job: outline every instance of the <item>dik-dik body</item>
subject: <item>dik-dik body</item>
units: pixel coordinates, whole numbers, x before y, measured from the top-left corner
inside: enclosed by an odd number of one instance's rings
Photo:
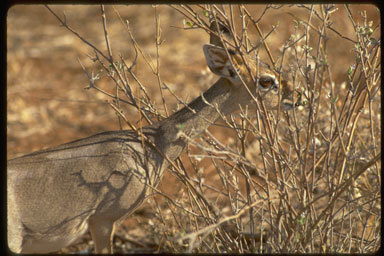
[[[252,74],[256,79],[256,84],[252,82],[251,77],[239,54],[232,50],[227,51],[220,46],[209,44],[203,47],[207,63],[211,71],[220,76],[219,80],[205,92],[186,107],[158,123],[143,128],[143,133],[148,143],[143,143],[143,138],[133,131],[125,130],[105,132],[52,148],[40,151],[8,161],[7,169],[8,233],[8,245],[13,252],[22,253],[44,253],[57,251],[69,245],[79,238],[89,229],[95,244],[96,252],[111,253],[114,227],[116,221],[131,214],[144,201],[150,186],[156,187],[169,163],[179,156],[187,143],[185,136],[195,137],[220,117],[217,109],[226,115],[243,105],[249,103],[252,99],[241,80],[244,81],[250,92],[254,93],[257,88],[267,109],[276,109],[279,104],[281,110],[290,110],[296,105],[292,101],[292,88],[286,83],[280,85],[274,73],[266,68],[258,68],[249,58]]]

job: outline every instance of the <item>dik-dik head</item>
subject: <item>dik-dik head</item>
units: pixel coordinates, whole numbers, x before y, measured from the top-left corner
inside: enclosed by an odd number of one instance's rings
[[[293,109],[294,107],[302,104],[300,99],[293,99],[293,85],[284,80],[279,83],[277,74],[269,69],[264,63],[256,63],[256,61],[246,55],[241,56],[240,53],[234,51],[227,42],[234,43],[234,36],[231,31],[225,23],[217,17],[214,21],[213,19],[210,26],[210,44],[203,47],[208,66],[212,72],[220,76],[228,79],[235,87],[239,87],[245,90],[242,86],[243,81],[253,95],[258,91],[265,105],[269,109],[276,109],[280,100],[280,109],[284,111]],[[227,46],[227,52],[224,48],[224,42]]]
[[[277,74],[261,64],[257,66],[255,61],[245,55],[247,65],[245,64],[241,55],[228,47],[226,51],[223,47],[211,44],[203,45],[204,52],[208,66],[212,72],[224,78],[228,79],[233,86],[239,88],[239,90],[246,90],[243,86],[243,82],[255,96],[257,89],[267,109],[277,109],[279,100],[280,102],[280,110],[284,111],[293,109],[296,106],[300,104],[298,100],[293,98],[293,89],[291,84],[285,81],[279,83]]]

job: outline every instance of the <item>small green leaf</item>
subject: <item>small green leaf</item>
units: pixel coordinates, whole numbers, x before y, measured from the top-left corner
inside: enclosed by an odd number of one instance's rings
[[[189,27],[193,27],[193,23],[190,21],[186,21],[188,20],[183,19],[183,25]]]
[[[333,99],[330,99],[330,101],[333,105],[334,104],[337,102],[338,98],[337,94]]]
[[[301,225],[304,225],[305,221],[305,216],[302,216],[297,219],[297,223]]]
[[[123,64],[122,64],[117,61],[115,61],[114,64],[115,65],[117,69],[122,70],[123,68]],[[113,70],[113,64],[110,64],[109,67],[112,72]]]
[[[209,17],[209,12],[206,10],[204,10],[202,11],[204,16],[207,17]]]
[[[378,43],[378,41],[374,38],[370,37],[372,38],[369,39],[370,41],[373,45],[377,45]]]
[[[363,27],[359,26],[357,28],[357,33],[359,34],[363,34],[364,32],[364,31]]]
[[[321,63],[323,64],[321,65],[327,66],[327,59],[322,59]]]
[[[350,76],[351,76],[355,68],[354,65],[350,65],[347,71],[347,75]]]
[[[296,29],[303,23],[300,19],[300,21],[294,20],[295,25],[294,25]]]

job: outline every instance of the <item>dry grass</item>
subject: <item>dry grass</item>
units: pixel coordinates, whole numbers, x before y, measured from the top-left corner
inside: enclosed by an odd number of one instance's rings
[[[378,251],[380,244],[381,200],[381,171],[380,86],[381,80],[379,11],[373,6],[309,5],[275,6],[253,5],[244,7],[212,6],[105,6],[107,29],[103,28],[101,8],[97,6],[53,6],[52,10],[62,19],[64,11],[67,24],[98,49],[98,53],[70,32],[43,6],[15,6],[8,12],[7,107],[7,153],[9,158],[107,130],[135,127],[164,118],[184,105],[178,101],[188,102],[210,86],[216,79],[206,68],[201,46],[209,41],[205,23],[215,14],[235,27],[236,34],[243,37],[241,52],[258,45],[252,53],[278,70],[300,90],[307,104],[291,113],[263,113],[262,109],[240,111],[222,120],[193,143],[167,173],[155,194],[143,207],[120,226],[115,236],[115,251],[120,252],[356,252],[364,253]],[[77,244],[61,251],[91,251],[93,246],[88,235]],[[91,89],[85,70],[91,78],[99,77]],[[266,39],[260,42],[260,31]],[[108,43],[113,57],[108,52]],[[122,115],[115,114],[117,108]]]

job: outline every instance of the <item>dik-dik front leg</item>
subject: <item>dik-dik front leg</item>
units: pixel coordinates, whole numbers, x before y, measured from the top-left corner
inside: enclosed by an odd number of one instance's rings
[[[95,246],[95,252],[99,254],[110,254],[114,252],[112,252],[113,244],[113,236],[115,227],[114,226],[114,221],[106,219],[105,217],[96,217],[92,216],[89,221],[89,226],[92,238],[94,242]]]

